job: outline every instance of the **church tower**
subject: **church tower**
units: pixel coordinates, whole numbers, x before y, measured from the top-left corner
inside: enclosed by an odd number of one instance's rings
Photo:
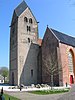
[[[20,5],[16,6],[18,7],[14,9],[13,15],[10,27],[10,65],[9,82],[10,84],[14,85],[25,84],[23,85],[37,84],[37,56],[39,51],[39,47],[37,43],[38,37],[38,24],[33,14],[28,6],[24,0]]]

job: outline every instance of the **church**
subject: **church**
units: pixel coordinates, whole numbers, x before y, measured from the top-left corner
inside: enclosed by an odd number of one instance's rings
[[[54,29],[50,28],[47,26],[43,39],[40,39],[38,33],[38,23],[36,19],[28,5],[27,5],[25,1],[23,1],[14,9],[10,27],[10,49],[9,72],[9,84],[14,85],[18,85],[23,84],[27,86],[33,84],[47,84],[55,86],[63,86],[66,84],[70,85],[75,83],[75,38],[67,35]]]

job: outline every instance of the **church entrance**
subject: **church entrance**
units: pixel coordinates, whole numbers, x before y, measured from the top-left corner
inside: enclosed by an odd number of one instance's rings
[[[73,75],[70,75],[70,84],[73,84],[74,83],[73,79]]]

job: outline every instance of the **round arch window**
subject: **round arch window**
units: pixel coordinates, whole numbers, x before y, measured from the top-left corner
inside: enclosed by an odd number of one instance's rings
[[[33,22],[31,17],[29,20],[29,24],[30,22],[32,25]]]
[[[26,17],[24,17],[24,21],[27,22],[28,22],[28,18]]]

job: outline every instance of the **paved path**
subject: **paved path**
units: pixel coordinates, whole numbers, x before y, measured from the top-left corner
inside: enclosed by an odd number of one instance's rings
[[[57,94],[43,95],[38,95],[26,92],[5,92],[8,94],[16,97],[20,99],[21,100],[58,100],[58,98],[59,98],[63,95],[65,94]]]
[[[16,97],[20,99],[21,100],[75,100],[75,85],[72,85],[72,87],[70,91],[70,92],[62,94],[56,94],[44,95],[40,95],[32,94],[27,92],[21,91],[23,92],[17,91],[19,92],[5,92],[8,94]]]
[[[63,95],[63,96],[58,99],[59,100],[75,100],[75,85],[72,85],[72,87],[69,93]]]

